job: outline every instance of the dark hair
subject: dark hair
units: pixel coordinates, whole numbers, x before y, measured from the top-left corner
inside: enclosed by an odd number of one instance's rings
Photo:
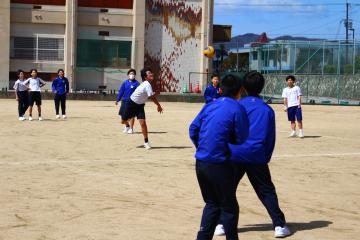
[[[214,79],[212,78],[216,77],[220,78],[218,74],[215,73],[211,75],[211,79]]]
[[[58,72],[58,75],[61,70],[64,74],[64,70],[62,69],[58,69],[57,74]]]
[[[30,75],[34,70],[37,74],[38,72],[36,68],[35,68],[34,68],[30,70]]]
[[[240,78],[234,75],[230,74],[227,75],[223,77],[221,83],[222,81],[221,87],[222,91],[222,95],[226,97],[235,97],[241,88],[241,82]]]
[[[251,71],[247,73],[246,73],[244,77],[242,82],[243,86],[247,92],[249,94],[247,95],[255,96],[259,95],[263,89],[265,82],[265,80],[262,74],[256,71]]]
[[[286,77],[286,81],[288,81],[290,79],[294,81],[295,83],[296,79],[295,76],[291,75],[290,75]]]
[[[146,67],[142,69],[141,72],[141,77],[144,82],[145,80],[145,79],[147,75],[147,71],[148,71],[152,72],[151,68],[147,67]]]
[[[128,76],[131,72],[133,72],[135,76],[136,74],[136,70],[134,69],[129,69],[127,73]]]
[[[19,76],[21,72],[24,73],[25,73],[22,69],[18,69],[20,70],[17,70],[17,76]]]

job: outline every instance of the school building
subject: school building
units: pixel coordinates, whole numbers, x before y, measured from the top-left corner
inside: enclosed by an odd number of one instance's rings
[[[52,81],[60,67],[64,69],[73,90],[95,90],[104,85],[108,90],[118,89],[121,83],[126,77],[126,73],[129,68],[135,68],[138,72],[137,78],[140,79],[139,70],[145,66],[150,66],[154,71],[158,80],[157,84],[161,91],[168,92],[180,92],[184,84],[189,82],[189,73],[200,73],[191,79],[193,84],[199,84],[202,89],[206,82],[206,77],[205,73],[209,71],[209,60],[203,56],[202,50],[212,42],[213,0],[108,0],[104,1],[94,0],[0,0],[0,81],[0,88],[11,88],[17,78],[16,73],[19,68],[27,72],[32,68],[38,68],[39,76],[46,81]]]

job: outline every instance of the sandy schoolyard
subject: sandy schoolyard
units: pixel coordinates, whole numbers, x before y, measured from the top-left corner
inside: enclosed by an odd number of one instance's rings
[[[203,105],[182,103],[163,103],[164,114],[158,115],[154,104],[148,103],[146,107],[151,144],[154,148],[148,151],[140,147],[143,141],[138,122],[135,127],[136,133],[132,135],[123,134],[114,102],[68,101],[68,120],[55,120],[53,101],[43,101],[43,122],[17,121],[17,104],[15,100],[2,100],[0,102],[0,240],[120,240],[194,240],[199,226],[203,203],[194,171],[194,149],[188,137],[188,125]],[[289,125],[281,105],[272,105],[277,115],[277,138],[276,147],[270,166],[282,209],[294,234],[288,239],[301,240],[323,240],[360,239],[360,107],[303,106],[305,139],[288,139]],[[239,234],[240,239],[273,239],[273,231],[270,219],[245,176],[238,189],[238,199],[240,207]],[[34,116],[37,120],[36,108]]]

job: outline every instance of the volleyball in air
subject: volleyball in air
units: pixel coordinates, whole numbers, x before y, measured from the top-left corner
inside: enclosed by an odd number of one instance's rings
[[[216,53],[214,48],[211,46],[206,47],[203,51],[203,54],[208,58],[212,58],[214,57]]]

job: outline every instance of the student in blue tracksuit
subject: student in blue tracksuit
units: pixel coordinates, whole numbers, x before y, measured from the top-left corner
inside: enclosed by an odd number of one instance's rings
[[[219,80],[219,75],[215,74],[214,73],[211,77],[211,80],[212,84],[207,87],[204,93],[204,96],[206,103],[209,103],[217,99],[221,96],[221,90],[219,86],[220,78]]]
[[[69,83],[68,79],[64,76],[64,70],[59,68],[58,73],[58,77],[53,80],[52,85],[52,91],[55,95],[54,96],[55,109],[56,113],[56,118],[58,119],[60,118],[59,111],[60,105],[61,103],[62,117],[64,119],[66,119],[66,97],[69,92]]]
[[[115,104],[118,105],[118,102],[121,101],[121,106],[119,111],[119,115],[122,116],[124,115],[124,112],[127,105],[130,100],[130,97],[135,90],[140,84],[135,78],[136,74],[136,70],[135,69],[131,69],[127,72],[128,78],[128,79],[123,82],[119,91]],[[131,134],[135,131],[133,130],[134,124],[134,118],[133,118],[128,121],[125,122],[125,126],[123,132],[126,133]]]
[[[264,77],[259,73],[255,71],[251,71],[245,75],[243,82],[243,86],[248,95],[240,100],[240,105],[245,108],[249,121],[249,135],[246,141],[240,145],[229,144],[230,153],[232,161],[236,162],[235,166],[236,172],[236,182],[238,184],[245,173],[246,173],[257,195],[267,210],[272,220],[275,231],[275,237],[285,237],[291,234],[287,227],[284,215],[279,206],[278,200],[274,184],[273,184],[268,164],[271,158],[275,144],[275,115],[273,109],[264,102],[259,96],[264,86]]]
[[[221,215],[225,227],[227,240],[238,240],[237,228],[239,209],[236,197],[236,185],[234,180],[235,174],[234,169],[229,159],[228,143],[235,143],[239,144],[245,141],[248,135],[248,120],[244,108],[239,104],[237,100],[240,96],[241,83],[240,79],[232,75],[226,75],[222,81],[222,86],[223,96],[217,100],[205,105],[204,107],[191,124],[189,130],[190,137],[196,148],[196,174],[205,205],[203,212],[200,229],[197,235],[197,240],[211,240],[213,236],[215,228]]]

